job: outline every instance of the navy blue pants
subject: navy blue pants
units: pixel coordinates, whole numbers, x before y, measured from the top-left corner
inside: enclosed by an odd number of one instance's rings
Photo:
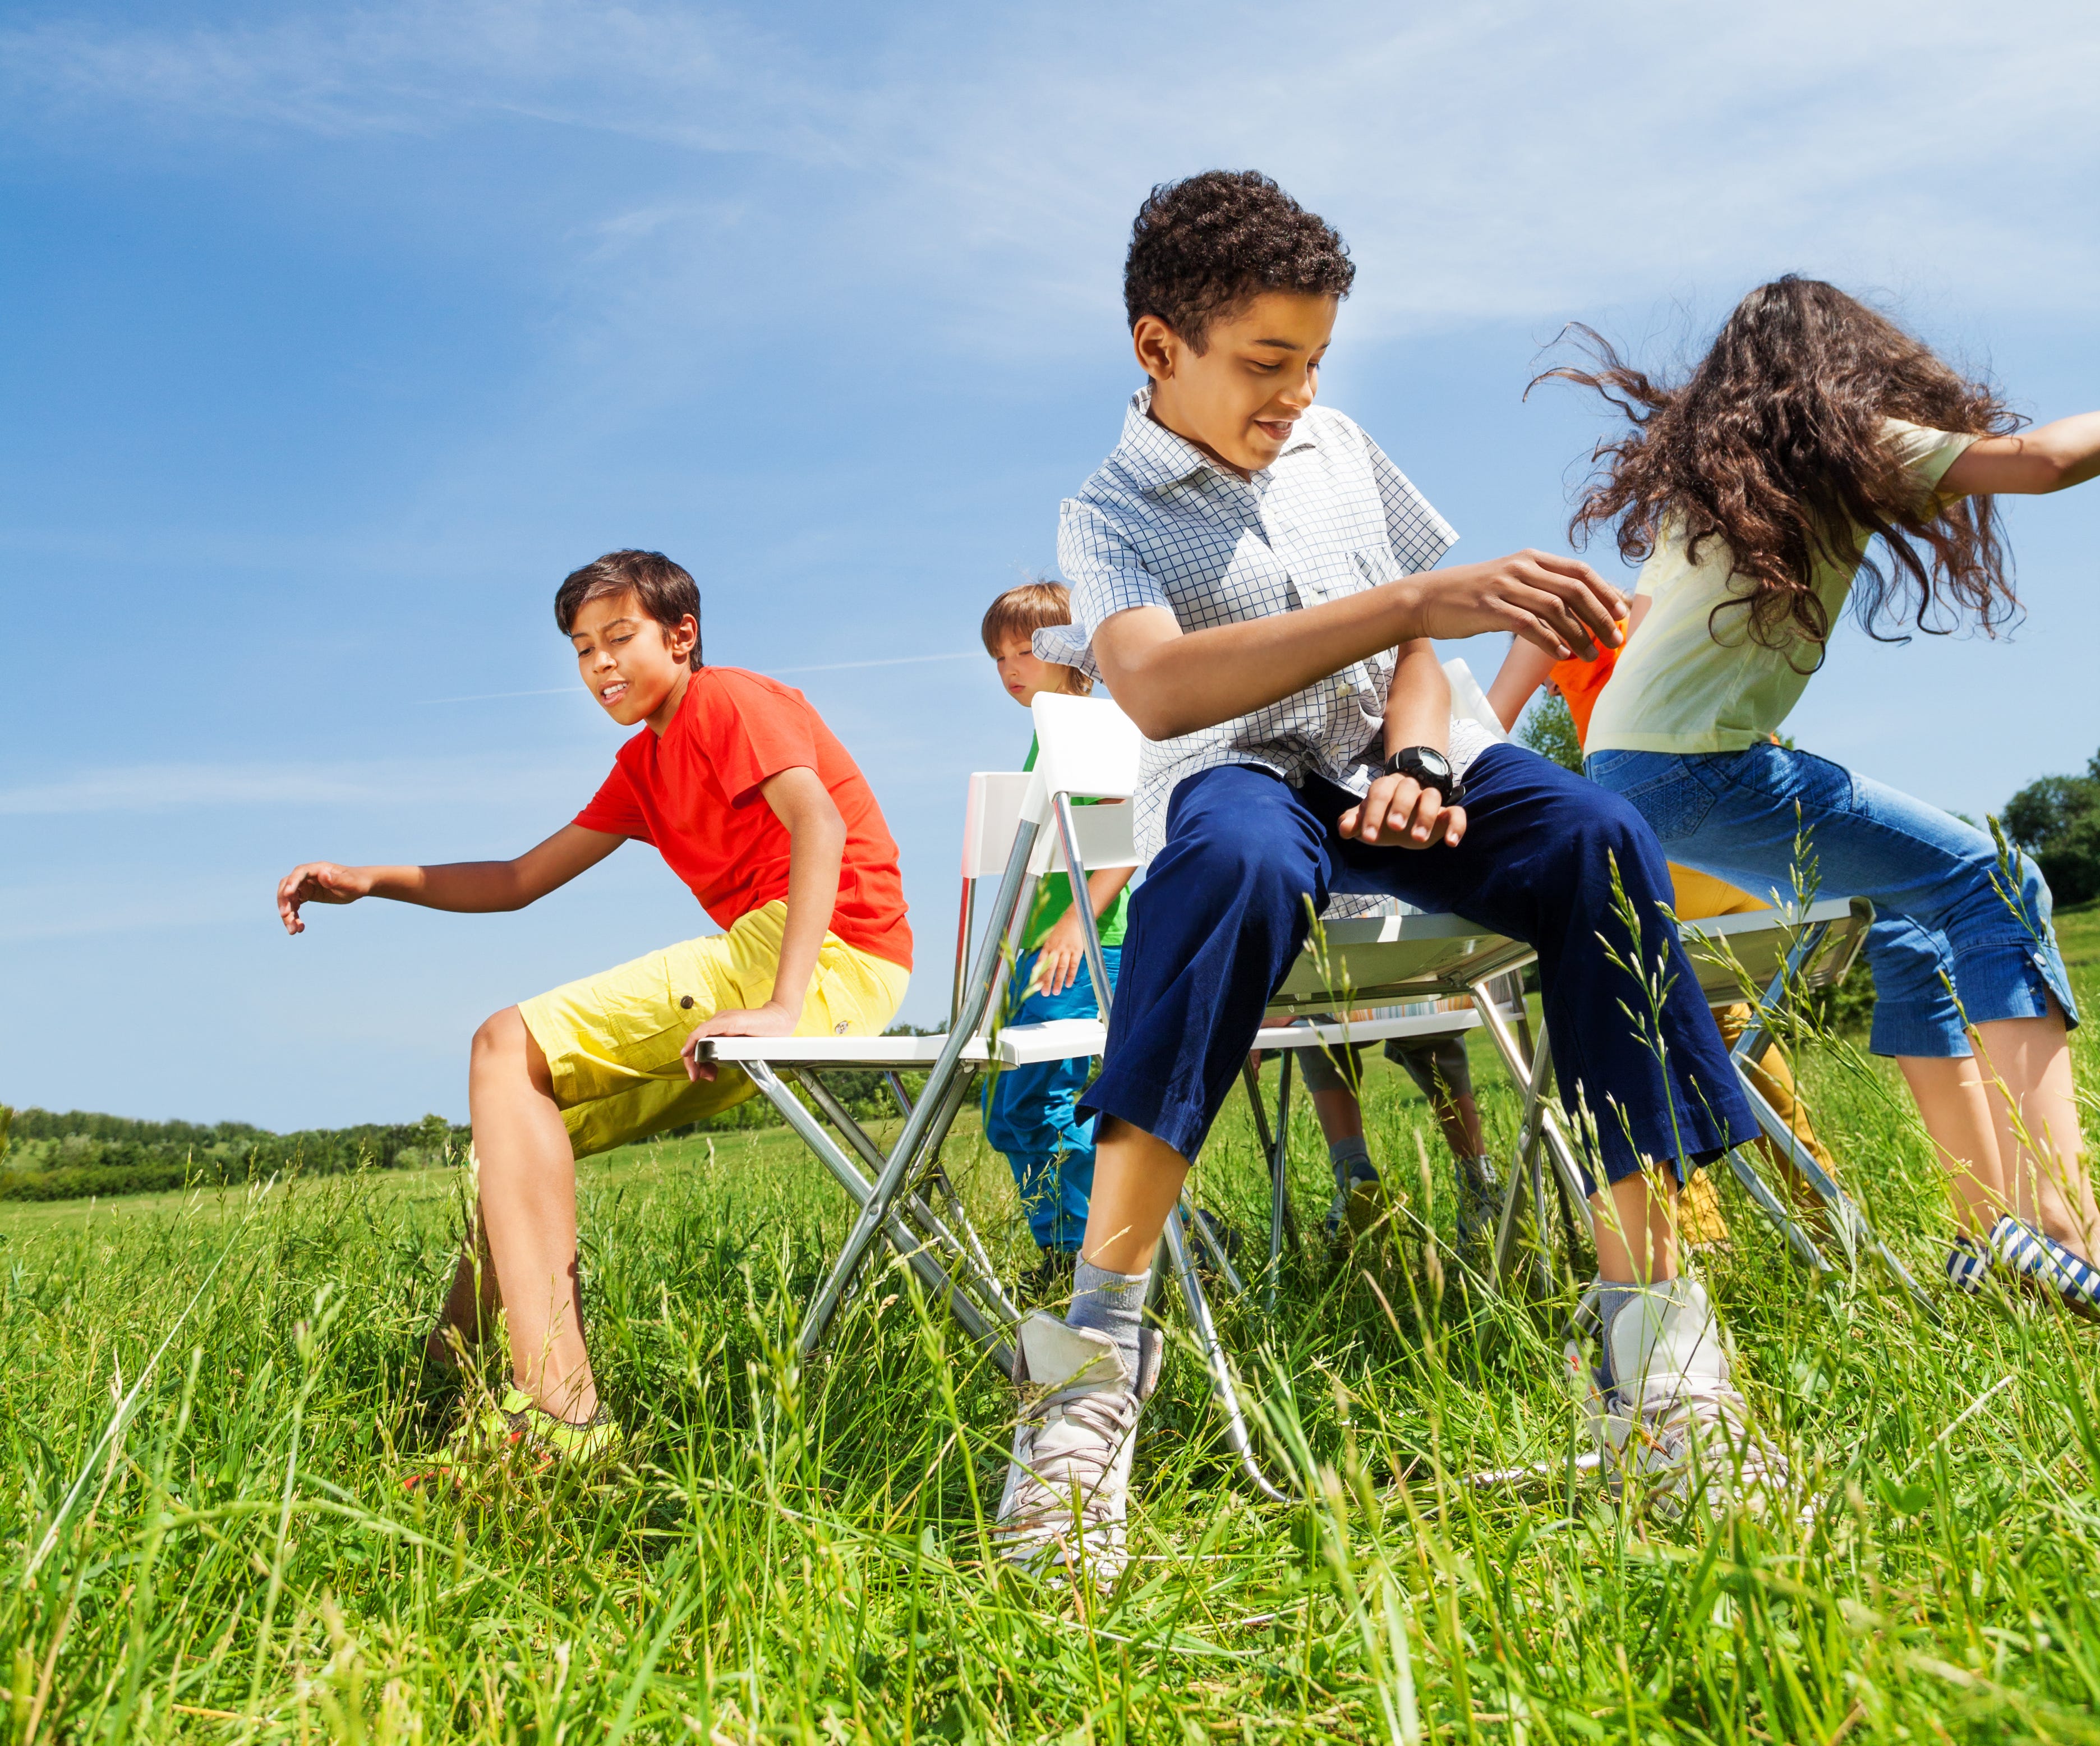
[[[1529,752],[1503,744],[1482,753],[1466,774],[1467,829],[1459,846],[1411,851],[1343,841],[1335,824],[1355,797],[1317,777],[1297,790],[1267,772],[1236,765],[1201,771],[1182,780],[1170,799],[1166,846],[1132,897],[1102,1072],[1079,1109],[1123,1119],[1192,1158],[1231,1093],[1269,997],[1300,952],[1315,913],[1336,892],[1379,893],[1518,939],[1536,949],[1559,1094],[1584,1147],[1615,1182],[1652,1159],[1701,1163],[1754,1136],[1754,1125],[1705,1001],[1665,910],[1672,892],[1667,864],[1652,831],[1626,801]],[[1657,1023],[1634,975],[1612,964],[1600,934],[1667,984]],[[1613,902],[1613,865],[1643,933],[1637,955]]]

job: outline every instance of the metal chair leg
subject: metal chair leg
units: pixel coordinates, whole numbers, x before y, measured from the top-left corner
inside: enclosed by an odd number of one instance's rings
[[[882,1218],[880,1234],[917,1275],[930,1295],[943,1299],[970,1337],[985,1348],[1002,1372],[1011,1378],[1016,1363],[1013,1348],[929,1251],[929,1243],[913,1232],[894,1211]],[[823,1127],[765,1062],[743,1063],[752,1078],[797,1135],[831,1173],[863,1213],[872,1196],[874,1185],[854,1166]]]
[[[943,1222],[911,1184],[907,1185],[899,1201],[916,1223],[961,1262],[971,1284],[983,1295],[988,1306],[1008,1326],[1017,1325],[1023,1315],[1008,1295],[975,1230],[938,1162],[928,1173],[928,1186],[940,1188],[949,1207],[950,1222]],[[815,1072],[798,1069],[795,1076],[827,1118],[849,1142],[871,1169],[880,1169],[885,1156]]]
[[[995,922],[982,941],[960,1010],[916,1104],[874,1183],[832,1268],[807,1309],[798,1342],[804,1355],[814,1353],[839,1307],[846,1286],[891,1212],[893,1201],[928,1149],[928,1129],[962,1066],[962,1053],[990,1003],[1008,933],[1017,923],[1021,895],[1029,882],[1027,867],[1039,826],[1024,819],[1019,826],[993,911]]]
[[[1770,1223],[1779,1231],[1796,1257],[1818,1275],[1833,1271],[1832,1266],[1806,1231],[1785,1208],[1745,1156],[1742,1147],[1731,1147],[1727,1156],[1731,1171],[1751,1200]]]
[[[1185,1307],[1208,1372],[1214,1399],[1224,1420],[1226,1440],[1251,1483],[1268,1500],[1283,1504],[1290,1499],[1265,1477],[1255,1457],[1250,1434],[1226,1355],[1187,1242],[1179,1209],[1168,1217],[1164,1232],[1169,1267],[1181,1290]]]
[[[1228,1290],[1236,1297],[1244,1295],[1246,1288],[1229,1255],[1213,1229],[1213,1220],[1191,1205],[1185,1195],[1178,1205],[1177,1214],[1195,1235],[1198,1244],[1225,1283]]]
[[[1287,1169],[1290,1095],[1295,1051],[1286,1051],[1280,1067],[1277,1133],[1270,1159],[1272,1197],[1268,1262],[1264,1278],[1264,1311],[1273,1315],[1276,1311],[1286,1217],[1288,1212]]]
[[[1526,1149],[1511,1177],[1517,1182],[1535,1173],[1536,1145],[1542,1144],[1572,1201],[1581,1205],[1594,1244],[1595,1220],[1590,1212],[1585,1173],[1548,1098],[1552,1077],[1549,1038],[1541,1033],[1529,1059],[1522,1054],[1507,1019],[1489,995],[1485,980],[1471,985],[1475,1006],[1493,1045],[1526,1101]],[[1503,1277],[1513,1240],[1513,1221],[1516,1196],[1524,1191],[1512,1186],[1498,1231],[1498,1279]],[[1533,1209],[1542,1236],[1546,1213],[1542,1196]]]

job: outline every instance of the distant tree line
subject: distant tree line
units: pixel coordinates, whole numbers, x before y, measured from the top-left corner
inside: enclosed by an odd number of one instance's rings
[[[4,1152],[0,1152],[0,1200],[55,1200],[240,1184],[285,1174],[330,1174],[361,1169],[417,1169],[454,1163],[465,1156],[469,1132],[432,1113],[415,1124],[373,1125],[278,1134],[247,1124],[140,1121],[89,1112],[57,1112],[27,1107],[13,1112],[5,1129]]]
[[[333,1174],[362,1169],[416,1169],[461,1164],[466,1159],[471,1129],[432,1113],[415,1124],[374,1124],[278,1134],[249,1124],[143,1121],[87,1112],[0,1107],[0,1200],[51,1200],[238,1185],[291,1174]],[[871,1072],[827,1075],[827,1085],[855,1116],[864,1121],[894,1114],[897,1105],[882,1074]],[[780,1125],[783,1118],[764,1097],[755,1096],[711,1119],[668,1130],[664,1138]],[[907,1094],[915,1096],[924,1074],[904,1076]],[[913,1027],[898,1026],[890,1034],[929,1034]]]

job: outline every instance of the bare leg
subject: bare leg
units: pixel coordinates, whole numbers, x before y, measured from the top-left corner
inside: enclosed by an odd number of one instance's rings
[[[1608,1195],[1593,1197],[1599,1278],[1608,1284],[1648,1284],[1667,1280],[1677,1275],[1677,1222],[1675,1207],[1678,1189],[1674,1174],[1666,1165],[1638,1171],[1611,1185]]]
[[[459,1353],[474,1354],[493,1328],[502,1304],[496,1271],[489,1253],[482,1211],[478,1203],[470,1215],[469,1227],[439,1321],[426,1338],[426,1360],[449,1369],[459,1364]]]
[[[1959,1227],[1970,1235],[1983,1237],[2013,1203],[2005,1191],[1992,1112],[1979,1059],[1974,1056],[1961,1058],[1897,1058],[1955,1194]]]
[[[2060,1011],[2045,1017],[1997,1021],[1978,1026],[1972,1033],[1987,1081],[2001,1174],[2018,1216],[2090,1258],[2100,1238],[2100,1220],[2085,1160],[2066,1028]]]
[[[1441,1096],[1433,1104],[1433,1112],[1447,1144],[1456,1157],[1477,1158],[1484,1153],[1484,1142],[1476,1101],[1469,1092]],[[1444,1090],[1440,1077],[1439,1090]]]
[[[1157,1138],[1118,1119],[1103,1115],[1096,1125],[1094,1180],[1081,1255],[1093,1266],[1111,1272],[1135,1275],[1149,1269],[1167,1219],[1180,1196],[1189,1168],[1187,1160]]]
[[[479,1168],[483,1225],[508,1318],[514,1381],[545,1410],[572,1422],[585,1422],[595,1413],[598,1400],[581,1330],[573,1152],[552,1089],[546,1059],[514,1006],[485,1021],[474,1038],[470,1076],[470,1111]]]
[[[1312,1092],[1311,1098],[1324,1138],[1330,1146],[1350,1139],[1361,1139],[1365,1136],[1361,1107],[1356,1094],[1345,1086]]]

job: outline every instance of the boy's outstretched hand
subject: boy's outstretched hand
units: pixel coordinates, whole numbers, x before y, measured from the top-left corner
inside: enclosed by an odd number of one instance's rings
[[[306,929],[298,911],[307,903],[347,904],[370,894],[372,886],[369,869],[346,867],[333,863],[311,863],[297,867],[280,881],[277,891],[277,908],[288,934],[295,936]]]
[[[1342,836],[1374,845],[1419,850],[1441,842],[1455,847],[1463,837],[1467,821],[1463,807],[1445,807],[1437,789],[1421,787],[1411,776],[1383,775],[1372,783],[1363,801],[1341,816],[1337,826]]]
[[[717,1076],[717,1063],[699,1059],[699,1045],[704,1039],[726,1037],[785,1037],[795,1034],[801,1015],[775,1002],[755,1009],[727,1009],[715,1014],[690,1033],[681,1051],[690,1081],[712,1082]]]

